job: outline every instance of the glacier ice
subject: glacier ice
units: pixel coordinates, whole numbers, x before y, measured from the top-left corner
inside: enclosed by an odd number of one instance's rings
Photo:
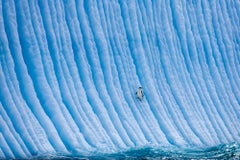
[[[106,153],[118,151],[124,149],[145,146],[170,146],[202,148],[235,142],[240,143],[240,41],[240,2],[236,0],[230,1],[117,1],[29,1],[25,0],[17,1],[0,1],[0,129],[0,158],[24,158],[49,153],[89,153],[95,151]],[[142,86],[145,95],[141,103],[136,99],[135,92],[138,86]]]

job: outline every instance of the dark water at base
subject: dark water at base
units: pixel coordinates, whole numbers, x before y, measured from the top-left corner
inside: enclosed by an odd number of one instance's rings
[[[222,159],[231,160],[240,160],[240,144],[231,144],[227,145],[221,145],[205,149],[197,150],[190,149],[164,148],[163,147],[159,148],[155,148],[147,147],[139,149],[132,149],[130,150],[117,153],[109,154],[103,154],[97,153],[86,156],[80,155],[52,155],[36,157],[33,159],[70,159],[79,159],[83,160],[84,159],[97,160],[126,159],[130,160],[139,159],[144,160],[153,159],[178,160],[183,159],[187,160],[198,159],[214,159],[218,160]]]

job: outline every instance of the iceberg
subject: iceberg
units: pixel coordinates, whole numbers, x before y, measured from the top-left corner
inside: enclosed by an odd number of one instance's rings
[[[236,0],[230,1],[125,1],[81,1],[43,1],[12,0],[4,1],[0,0],[0,159],[15,158],[30,158],[35,156],[61,154],[76,154],[87,155],[91,153],[115,153],[132,148],[161,147],[195,148],[200,149],[233,143],[240,144],[240,10],[240,2]],[[144,94],[142,101],[138,100],[135,94],[138,86],[142,86]]]

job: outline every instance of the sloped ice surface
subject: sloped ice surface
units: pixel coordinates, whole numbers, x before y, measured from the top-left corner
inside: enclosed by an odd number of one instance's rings
[[[240,17],[240,2],[236,0],[230,1],[124,1],[72,1],[30,1],[24,0],[16,1],[10,0],[4,1],[0,0],[0,158],[24,158],[42,154],[67,153],[78,153],[87,154],[92,152],[109,153],[136,147],[140,148],[146,146],[173,146],[185,148],[205,148],[222,144],[235,143],[240,143]],[[141,102],[135,96],[136,89],[141,85],[145,96]]]

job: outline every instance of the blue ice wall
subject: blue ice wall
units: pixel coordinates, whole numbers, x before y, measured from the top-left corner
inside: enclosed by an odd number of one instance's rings
[[[169,146],[202,148],[235,142],[240,143],[240,14],[240,2],[236,0],[220,1],[195,0],[185,1],[152,0],[140,1],[114,1],[70,0],[64,1],[28,0],[0,0],[0,158],[24,158],[47,153],[66,153],[115,152],[133,147],[152,146]],[[142,85],[145,96],[141,102],[135,96],[136,89]]]

